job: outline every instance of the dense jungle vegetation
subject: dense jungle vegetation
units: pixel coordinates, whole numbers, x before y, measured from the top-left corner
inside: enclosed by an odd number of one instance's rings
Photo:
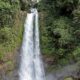
[[[43,55],[45,55],[53,58],[54,59],[53,64],[58,64],[65,65],[67,64],[76,62],[80,60],[80,0],[43,0],[38,4],[38,8],[40,16],[40,30],[41,44],[41,48]],[[7,56],[13,53],[15,50],[16,49],[20,48],[21,43],[22,39],[23,29],[23,20],[25,19],[21,18],[25,15],[20,14],[25,12],[22,10],[27,10],[27,5],[28,4],[20,2],[23,0],[0,0],[0,62],[4,61],[4,56],[7,55]]]
[[[40,25],[41,30],[41,34],[42,50],[43,54],[47,55],[48,56],[54,57],[54,64],[57,63],[62,65],[71,64],[76,62],[80,60],[80,0],[42,0],[40,4],[39,5],[39,10],[41,13],[41,27]]]

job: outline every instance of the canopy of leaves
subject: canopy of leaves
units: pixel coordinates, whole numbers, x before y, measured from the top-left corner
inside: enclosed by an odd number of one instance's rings
[[[78,0],[42,0],[39,4],[39,11],[42,12],[40,13],[45,15],[41,15],[42,19],[40,20],[41,24],[41,45],[43,53],[48,55],[50,54],[52,56],[57,58],[56,61],[64,60],[65,62],[65,63],[70,60],[72,59],[73,63],[74,62],[80,58],[80,57],[78,57],[80,54],[79,52],[80,48],[79,50],[80,44],[80,36],[79,38],[80,34],[80,1]],[[74,57],[74,61],[73,59]]]

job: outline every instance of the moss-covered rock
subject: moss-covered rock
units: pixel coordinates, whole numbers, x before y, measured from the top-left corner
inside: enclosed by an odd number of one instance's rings
[[[71,77],[66,77],[68,78],[64,78],[64,80],[75,80]]]

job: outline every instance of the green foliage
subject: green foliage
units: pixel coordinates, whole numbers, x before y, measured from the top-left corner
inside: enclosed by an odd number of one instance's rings
[[[0,27],[2,27],[6,26],[11,27],[14,23],[13,24],[15,16],[17,12],[19,9],[19,1],[17,0],[16,2],[12,2],[3,0],[0,0]]]
[[[61,38],[59,40],[60,44],[64,44],[68,43],[71,39],[71,34],[69,34],[68,29],[65,29],[57,28],[53,30],[55,31],[53,32],[58,32],[61,36]]]
[[[69,60],[64,58],[62,60],[61,58],[58,62],[58,65],[59,63],[62,67],[63,66],[69,63]]]
[[[0,32],[0,44],[7,42],[8,40],[11,41],[9,40],[11,35],[12,38],[11,32],[11,28],[10,28],[5,27],[1,29]]]
[[[11,5],[7,2],[5,4],[2,0],[0,3],[0,8],[1,10],[6,9],[10,10],[11,9]]]
[[[77,57],[78,60],[80,60],[80,47],[78,47],[73,51],[73,55],[76,57]]]
[[[56,58],[56,63],[58,63],[58,62],[62,65],[70,63],[72,61],[74,62],[80,59],[79,46],[80,48],[80,36],[79,38],[80,34],[80,7],[79,3],[80,4],[79,0],[63,0],[65,1],[61,0],[43,0],[39,3],[39,7],[41,14],[43,14],[45,15],[42,15],[42,19],[40,20],[41,24],[41,45],[42,51],[44,54],[54,56],[52,57]],[[73,54],[75,53],[76,55]]]
[[[22,38],[23,28],[23,27],[22,23],[19,19],[21,15],[19,16],[18,16],[20,13],[20,7],[19,0],[14,0],[16,1],[12,0],[0,0],[0,60],[3,60],[5,55],[8,53],[13,51],[14,50],[19,46],[20,46]]]
[[[38,8],[41,16],[40,15],[40,20],[41,40],[41,46],[42,52],[44,55],[48,55],[52,56],[56,59],[56,63],[60,63],[61,65],[65,65],[69,63],[70,61],[74,59],[75,60],[80,60],[80,1],[78,0],[46,0],[42,0],[39,4]],[[28,8],[28,4],[24,2],[23,3],[18,0],[0,0],[0,60],[2,59],[7,52],[12,52],[16,47],[20,45],[22,38],[23,29],[22,25],[23,26],[19,19],[20,15],[19,13],[20,11],[20,7],[23,10]],[[17,15],[17,19],[16,17]]]
[[[61,35],[61,39],[60,37],[59,41],[61,45],[64,44],[69,43],[67,42],[71,41],[72,38],[71,31],[72,30],[70,25],[69,24],[65,19],[66,18],[62,18],[55,20],[53,23],[53,29],[54,33],[57,32]]]
[[[20,46],[22,39],[22,37],[23,29],[21,25],[20,28],[16,28],[12,27],[14,28],[5,27],[0,30],[0,61],[2,59],[3,61],[3,56],[9,52],[11,52],[16,49],[16,48]]]

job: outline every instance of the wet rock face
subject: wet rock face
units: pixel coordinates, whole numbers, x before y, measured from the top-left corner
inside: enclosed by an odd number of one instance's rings
[[[36,8],[37,6],[37,0],[20,0],[21,8],[22,11],[26,11],[31,8]]]
[[[25,3],[26,3],[30,0],[20,0],[20,2]]]
[[[22,11],[25,11],[26,10],[28,5],[28,1],[26,0],[20,0],[20,6]]]
[[[37,3],[30,3],[29,6],[33,8],[37,8]]]

